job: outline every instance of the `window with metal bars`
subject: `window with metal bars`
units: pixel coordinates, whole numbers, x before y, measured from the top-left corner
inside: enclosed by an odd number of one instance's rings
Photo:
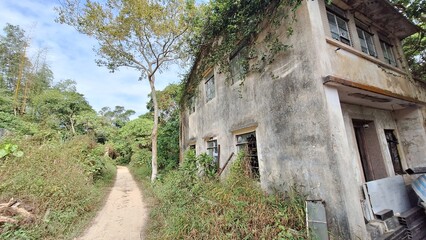
[[[400,156],[399,154],[397,144],[398,146],[398,141],[394,133],[394,130],[390,130],[386,129],[387,130],[384,130],[386,138],[388,145],[389,150],[391,157],[394,170],[395,174],[404,174],[404,173],[401,162]]]
[[[245,158],[250,167],[249,170],[250,171],[249,175],[254,178],[259,179],[260,177],[259,165],[257,147],[256,134],[255,132],[251,132],[249,133],[238,135],[236,136],[237,140],[237,150],[240,151],[244,151],[245,153]]]

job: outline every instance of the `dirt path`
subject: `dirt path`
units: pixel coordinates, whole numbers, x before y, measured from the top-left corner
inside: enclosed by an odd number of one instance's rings
[[[117,171],[117,177],[113,187],[104,206],[93,221],[91,227],[84,232],[83,236],[76,239],[81,240],[134,240],[143,239],[142,230],[148,218],[148,212],[142,198],[141,193],[136,183],[133,179],[127,168],[118,166]]]

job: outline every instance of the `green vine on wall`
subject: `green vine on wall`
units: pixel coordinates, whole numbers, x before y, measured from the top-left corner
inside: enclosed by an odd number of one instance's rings
[[[240,49],[244,48],[243,55],[239,63],[242,67],[243,71],[240,77],[242,81],[249,72],[260,72],[264,69],[266,65],[271,64],[277,54],[290,48],[291,46],[281,42],[278,29],[285,19],[290,19],[287,30],[287,36],[292,35],[293,31],[291,25],[296,19],[295,12],[301,4],[303,0],[212,0],[209,5],[205,8],[204,14],[194,24],[199,24],[198,31],[190,41],[192,48],[192,52],[196,57],[193,68],[186,78],[186,84],[184,98],[182,100],[183,106],[187,105],[189,99],[196,94],[197,87],[203,78],[203,74],[214,66],[218,67],[220,73],[225,73],[228,80],[231,76],[230,71],[230,58]],[[260,33],[266,30],[267,32],[261,46],[255,42]]]

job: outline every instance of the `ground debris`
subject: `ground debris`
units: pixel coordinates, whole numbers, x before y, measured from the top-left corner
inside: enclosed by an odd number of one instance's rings
[[[17,199],[11,198],[8,203],[0,203],[0,228],[4,223],[21,224],[19,225],[33,222],[35,218],[35,216],[26,209],[23,207],[21,207],[21,202]]]

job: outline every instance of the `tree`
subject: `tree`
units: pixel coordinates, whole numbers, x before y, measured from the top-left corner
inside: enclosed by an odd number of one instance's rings
[[[156,91],[159,113],[159,122],[167,122],[179,109],[179,101],[181,96],[182,90],[182,86],[179,84],[169,84],[164,90],[160,91]],[[150,93],[148,96],[150,100],[147,104],[147,108],[152,114],[154,111],[153,100]]]
[[[420,28],[419,32],[412,35],[403,40],[403,49],[405,53],[411,70],[414,77],[419,79],[424,82],[426,82],[426,0],[391,0],[397,8],[405,14],[405,16],[418,26]]]
[[[0,88],[6,89],[13,97],[13,104],[10,106],[14,113],[22,115],[27,111],[27,104],[33,96],[48,88],[53,79],[53,74],[49,67],[45,62],[45,51],[41,50],[31,59],[27,58],[26,50],[29,45],[29,39],[21,28],[7,23],[3,30],[4,30],[5,35],[0,37]]]
[[[152,130],[153,124],[152,120],[146,118],[140,117],[128,122],[126,125],[119,129],[118,134],[118,140],[115,140],[115,149],[120,153],[119,159],[117,159],[117,162],[126,164],[132,161],[136,163],[147,163],[147,161],[151,152],[151,147],[150,134]]]
[[[158,153],[159,169],[170,169],[176,167],[179,162],[179,138],[180,112],[179,103],[182,91],[182,84],[169,84],[164,90],[156,92],[159,108],[159,125],[158,148]],[[154,111],[152,97],[146,106],[151,113]]]
[[[112,110],[108,107],[103,107],[99,112],[100,115],[104,117],[114,126],[119,128],[123,127],[126,123],[130,121],[130,116],[134,115],[136,111],[132,110],[127,110],[122,106],[115,106],[115,110]]]
[[[58,83],[53,89],[47,90],[34,98],[33,103],[33,115],[35,119],[50,126],[51,128],[64,129],[69,130],[74,136],[76,133],[76,121],[79,114],[89,111],[93,111],[93,110],[82,94],[72,91],[61,91],[61,89],[74,89],[73,85],[67,85],[68,81]],[[67,87],[63,88],[64,82]]]
[[[96,111],[86,111],[79,113],[76,117],[76,132],[83,134],[90,134],[95,137],[98,143],[104,144],[110,139],[117,133],[117,128],[111,125],[111,123],[105,117],[97,115]]]
[[[146,78],[150,85],[154,111],[154,124],[151,135],[152,141],[152,172],[151,181],[155,180],[157,176],[157,148],[158,126],[158,106],[155,88],[156,74],[167,68],[168,65],[182,59],[182,51],[185,47],[185,36],[189,31],[190,26],[188,18],[192,16],[195,9],[193,0],[107,0],[102,3],[94,2],[87,0],[84,6],[80,5],[78,0],[63,0],[61,7],[57,8],[59,16],[58,21],[75,27],[80,32],[95,38],[99,44],[97,51],[99,58],[96,63],[101,66],[105,66],[113,72],[122,66],[135,69],[141,73],[140,79]]]
[[[5,32],[5,36],[0,36],[0,74],[2,77],[3,82],[2,83],[8,90],[13,91],[17,86],[19,71],[23,64],[28,61],[25,55],[25,49],[28,44],[25,34],[25,31],[20,28],[19,26],[15,26],[7,23],[3,30]]]

